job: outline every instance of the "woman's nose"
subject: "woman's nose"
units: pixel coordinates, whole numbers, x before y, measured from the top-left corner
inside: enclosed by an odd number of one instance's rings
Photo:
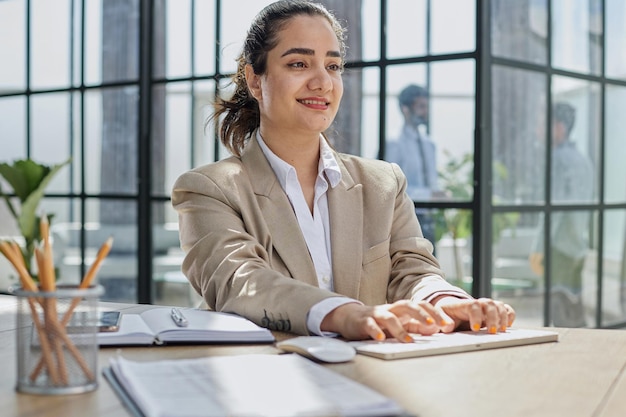
[[[333,81],[331,76],[325,67],[321,66],[322,67],[315,67],[313,70],[312,76],[309,82],[309,89],[314,90],[328,91],[332,89],[333,85]]]

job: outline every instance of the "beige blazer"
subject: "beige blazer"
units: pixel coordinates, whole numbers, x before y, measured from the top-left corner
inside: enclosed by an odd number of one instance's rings
[[[344,154],[334,154],[343,173],[341,183],[328,191],[334,283],[334,293],[319,288],[313,263],[293,210],[272,169],[255,139],[251,139],[240,158],[232,157],[194,169],[180,176],[173,187],[172,203],[179,215],[181,247],[186,253],[182,269],[192,285],[212,309],[240,314],[265,327],[308,335],[306,324],[307,313],[312,306],[324,299],[341,295],[357,299],[368,305],[376,305],[403,299],[428,299],[443,291],[469,298],[465,292],[447,283],[432,252],[432,244],[423,237],[416,217],[413,203],[406,194],[406,179],[397,165]]]

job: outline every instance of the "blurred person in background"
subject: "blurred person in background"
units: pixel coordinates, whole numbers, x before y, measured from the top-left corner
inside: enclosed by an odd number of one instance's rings
[[[398,164],[407,178],[407,192],[412,200],[418,202],[416,212],[424,237],[430,241],[434,246],[436,242],[435,233],[435,220],[431,209],[419,208],[419,201],[427,201],[435,197],[441,197],[443,194],[438,186],[438,182],[436,146],[428,134],[429,112],[429,93],[425,88],[411,83],[401,91],[398,98],[400,110],[404,118],[404,122],[398,137],[387,141],[386,146],[386,160]]]
[[[551,315],[553,325],[557,327],[585,327],[586,323],[582,295],[582,275],[585,257],[589,248],[590,211],[557,211],[552,212],[550,230],[550,248],[551,264],[550,272],[551,292]],[[577,149],[576,144],[570,138],[576,119],[576,110],[570,103],[558,102],[553,105],[552,112],[551,194],[551,204],[566,203],[570,204],[591,202],[593,197],[593,171],[591,161]],[[544,218],[540,217],[540,226],[529,259],[532,271],[539,276],[544,277]]]

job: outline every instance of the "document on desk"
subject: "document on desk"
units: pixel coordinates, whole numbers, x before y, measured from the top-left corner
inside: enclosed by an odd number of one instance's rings
[[[144,417],[210,417],[227,416],[240,417],[357,416],[407,416],[406,412],[392,400],[369,388],[320,365],[295,354],[272,355],[249,354],[245,355],[223,356],[143,362],[130,361],[120,357],[111,359],[110,366],[103,370],[104,375],[133,415]]]
[[[558,341],[558,333],[554,331],[510,328],[505,332],[500,332],[496,334],[491,334],[484,330],[476,332],[469,331],[455,332],[447,334],[439,333],[430,336],[412,335],[414,342],[410,343],[400,343],[394,339],[378,342],[374,340],[350,342],[356,349],[358,353],[388,360],[464,352],[524,345]]]

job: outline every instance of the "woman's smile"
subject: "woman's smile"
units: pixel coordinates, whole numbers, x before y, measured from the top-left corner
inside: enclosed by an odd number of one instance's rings
[[[297,101],[306,106],[314,109],[325,110],[327,109],[330,103],[326,100],[322,99],[308,98],[304,99],[298,99]]]

